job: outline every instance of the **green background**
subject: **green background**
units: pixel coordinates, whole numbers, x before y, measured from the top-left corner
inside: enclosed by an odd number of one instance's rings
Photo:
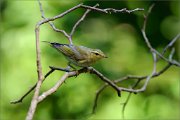
[[[93,48],[101,49],[108,57],[108,59],[103,59],[93,66],[94,67],[112,80],[120,78],[129,74],[142,76],[150,74],[153,66],[152,57],[145,43],[141,33],[141,29],[143,22],[143,14],[146,13],[148,8],[153,2],[149,1],[104,1],[56,0],[51,1],[45,0],[42,3],[46,17],[53,17],[82,2],[86,5],[92,6],[99,2],[101,8],[108,8],[110,7],[118,9],[126,8],[131,9],[140,8],[144,8],[145,12],[134,12],[130,14],[126,13],[107,14],[91,11],[77,29],[73,37],[73,43],[76,45],[81,45]],[[1,45],[0,49],[1,55],[1,88],[0,104],[1,112],[0,119],[5,120],[13,119],[18,120],[24,119],[27,113],[32,97],[32,92],[28,97],[24,99],[23,103],[14,105],[10,104],[10,101],[17,99],[27,91],[37,80],[35,45],[35,34],[34,30],[36,23],[42,19],[37,1],[9,0],[1,0],[1,23],[0,27],[1,39]],[[109,87],[101,94],[98,103],[97,112],[93,115],[89,115],[91,112],[96,91],[103,83],[100,79],[93,75],[87,74],[80,75],[66,80],[66,83],[61,86],[58,91],[50,96],[38,105],[34,118],[38,120],[59,119],[122,119],[122,104],[127,97],[127,93],[123,92],[121,97],[119,98],[114,90]],[[173,66],[162,75],[151,80],[145,92],[135,95],[133,94],[125,110],[125,118],[130,119],[180,119],[179,110],[180,103],[179,80],[179,68]],[[176,1],[162,1],[157,2],[149,17],[147,25],[147,35],[154,48],[161,52],[166,45],[177,35],[180,30],[180,2]],[[67,60],[55,50],[41,42],[41,53],[43,73],[45,74],[49,69],[48,65],[63,67],[67,67]],[[54,22],[57,28],[66,30],[69,33],[75,23],[86,10],[80,8]],[[40,38],[41,41],[55,41],[61,43],[68,43],[67,39],[60,33],[54,32],[48,24],[41,25]],[[44,82],[41,89],[41,93],[51,88],[64,73],[56,71]],[[179,46],[177,41],[175,45],[176,50],[174,59],[179,60]],[[167,63],[159,60],[157,68],[161,70]],[[131,80],[120,85],[128,87],[135,82]],[[139,88],[143,85],[142,83]]]

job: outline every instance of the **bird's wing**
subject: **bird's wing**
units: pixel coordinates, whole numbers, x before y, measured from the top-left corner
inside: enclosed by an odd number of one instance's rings
[[[78,50],[80,54],[84,56],[83,57],[87,58],[89,54],[90,51],[92,51],[88,48],[83,46],[78,46],[77,48],[77,52]]]
[[[84,51],[82,50],[78,47],[73,45],[66,44],[52,43],[50,44],[60,52],[64,54],[67,58],[74,59],[72,60],[79,61],[85,59],[82,52]]]
[[[72,58],[76,60],[76,61],[80,61],[86,59],[85,55],[85,51],[78,46],[69,46],[70,48],[73,52],[73,56],[69,56]]]
[[[70,48],[68,44],[54,44],[53,47],[55,48],[60,52],[64,54],[64,55],[69,57],[74,55],[74,51]]]

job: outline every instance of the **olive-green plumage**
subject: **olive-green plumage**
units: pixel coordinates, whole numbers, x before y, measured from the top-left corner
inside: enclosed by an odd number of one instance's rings
[[[65,56],[70,63],[72,63],[77,66],[84,67],[88,67],[90,66],[100,59],[105,58],[106,58],[106,56],[101,50],[97,49],[93,49],[82,46],[78,46],[66,44],[63,44],[52,42],[43,41],[49,43],[52,47],[56,49]]]

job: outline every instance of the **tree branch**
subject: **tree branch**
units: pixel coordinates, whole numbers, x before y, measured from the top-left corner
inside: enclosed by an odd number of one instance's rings
[[[23,99],[35,89],[37,85],[37,83],[35,83],[34,86],[31,87],[20,99],[13,101],[9,102],[12,104],[22,103]],[[50,75],[50,74],[54,72],[55,69],[52,69],[48,71],[44,77],[43,82],[45,79],[46,78]]]
[[[154,77],[157,77],[162,74],[167,70],[169,69],[171,65],[175,65],[178,66],[178,62],[175,63],[172,59],[175,49],[173,48],[169,56],[169,59],[166,59],[163,55],[169,47],[171,47],[175,42],[178,39],[179,35],[179,34],[167,45],[163,51],[162,55],[153,48],[150,43],[147,37],[146,36],[145,31],[147,20],[148,17],[151,12],[151,11],[154,6],[154,5],[155,4],[151,5],[146,16],[144,16],[144,22],[143,26],[142,31],[143,36],[146,43],[146,44],[150,50],[151,54],[152,52],[154,66],[152,72],[149,76],[135,76],[129,75],[120,79],[114,81],[116,84],[121,82],[125,80],[132,79],[137,79],[138,81],[129,89],[125,88],[121,88],[122,91],[128,91],[129,93],[129,94],[124,104],[123,105],[122,111],[123,117],[124,119],[124,114],[125,108],[130,98],[131,94],[132,93],[136,93],[144,91],[146,88],[150,79]],[[156,70],[157,59],[157,55],[158,55],[167,62],[168,62],[168,65],[163,68],[162,70],[157,73]],[[95,112],[97,106],[97,102],[100,94],[105,88],[109,86],[108,84],[104,84],[104,85],[100,87],[101,88],[97,90],[94,102],[92,113],[96,113]],[[146,80],[142,88],[137,90],[134,90],[135,87],[139,84],[141,80],[144,80],[142,79],[146,79]]]
[[[178,40],[179,37],[180,39],[180,32],[179,34],[175,36],[173,40],[165,47],[162,53],[163,56],[165,53],[168,49],[168,48],[172,47],[174,43]]]
[[[66,32],[65,30],[61,30],[55,27],[55,26],[52,21],[50,21],[48,22],[53,29],[54,31],[62,33],[69,41],[71,45],[72,44],[72,40],[69,39],[70,37]],[[42,5],[40,1],[41,0],[38,0],[39,5],[41,14],[41,17],[46,20],[48,18],[46,18],[43,10]]]
[[[45,99],[45,98],[55,92],[56,92],[56,90],[63,84],[61,83],[65,83],[63,82],[69,77],[70,71],[69,73],[65,73],[55,85],[55,86],[50,89],[49,90],[45,92],[41,95],[38,97],[38,103]],[[75,73],[74,71],[73,73]]]
[[[122,9],[106,8],[105,9],[97,8],[98,4],[92,7],[92,6],[83,5],[82,3],[75,6],[56,16],[50,18],[46,18],[40,0],[38,0],[41,14],[41,16],[43,19],[36,24],[35,32],[36,36],[36,52],[38,80],[36,84],[25,94],[18,100],[10,103],[15,104],[21,102],[29,93],[35,89],[34,95],[30,105],[28,113],[26,117],[26,120],[32,120],[38,103],[42,101],[50,95],[54,93],[65,81],[67,79],[70,77],[77,76],[82,73],[91,72],[89,73],[94,74],[98,77],[103,81],[106,83],[96,92],[96,96],[94,100],[93,113],[94,113],[97,106],[98,97],[106,87],[111,86],[118,94],[118,96],[121,96],[121,91],[125,91],[130,93],[124,104],[122,111],[123,113],[132,93],[138,93],[143,91],[146,90],[148,84],[151,78],[156,77],[160,75],[166,71],[171,65],[176,65],[174,66],[180,67],[180,63],[175,60],[172,60],[175,49],[173,48],[170,54],[168,59],[163,56],[167,49],[171,47],[177,40],[179,38],[180,34],[177,35],[164,49],[162,54],[155,50],[150,43],[147,37],[145,32],[147,20],[148,16],[152,9],[154,5],[152,5],[149,9],[147,14],[144,18],[144,23],[142,29],[142,34],[144,38],[146,44],[152,54],[153,62],[153,67],[152,71],[149,75],[145,76],[132,76],[130,75],[114,81],[111,80],[106,77],[101,73],[92,67],[84,68],[81,69],[77,71],[71,71],[68,69],[54,67],[50,66],[50,71],[44,76],[43,77],[41,62],[41,55],[39,41],[39,32],[40,26],[48,22],[53,29],[53,30],[62,34],[68,39],[70,44],[73,44],[72,39],[72,37],[77,28],[91,10],[107,14],[116,13],[131,13],[136,11],[140,11],[145,10],[141,8],[137,8],[132,10],[128,10],[125,8]],[[61,18],[78,8],[82,8],[87,10],[86,11],[82,16],[74,25],[69,35],[66,31],[57,29],[52,21],[57,20],[55,19]],[[42,84],[46,77],[47,77],[55,71],[56,70],[64,71],[66,72],[58,81],[53,87],[39,95],[40,88]],[[117,83],[119,83],[123,81],[130,79],[137,79],[137,82],[130,88],[126,88],[118,86]],[[158,56],[169,64],[162,69],[162,70],[157,73],[156,71],[157,59]],[[135,88],[140,82],[140,81],[144,79],[146,79],[146,80],[143,86],[139,89],[135,89]]]
[[[133,10],[127,10],[126,8],[118,10],[117,9],[109,8],[105,9],[95,8],[99,5],[98,4],[93,7],[85,5],[81,4],[83,3],[76,5],[78,6],[75,6],[72,8],[58,15],[51,18],[45,18],[44,13],[42,7],[42,3],[41,5],[40,0],[38,0],[40,8],[42,18],[44,18],[44,20],[40,21],[38,24],[39,26],[45,23],[49,22],[49,23],[53,29],[54,30],[57,32],[63,33],[66,38],[68,38],[68,39],[71,45],[72,43],[73,45],[72,40],[72,36],[75,30],[80,23],[81,22],[83,21],[85,17],[90,11],[91,10],[97,11],[98,12],[102,12],[107,14],[112,12],[117,13],[131,13],[137,11],[142,11],[145,9],[141,8],[137,8]],[[64,30],[61,30],[57,29],[51,21],[53,21],[64,16],[65,15],[79,8],[82,8],[87,9],[87,10],[78,22],[74,25],[70,34],[71,35],[67,34]]]
[[[41,55],[39,41],[39,26],[36,26],[35,32],[36,36],[36,56],[37,54],[36,58],[37,66],[38,80],[35,90],[33,98],[31,102],[31,105],[30,105],[28,113],[26,117],[26,120],[32,120],[33,117],[37,106],[37,101],[38,103],[37,99],[39,95],[39,91],[43,80],[44,79],[42,71],[41,60]]]
[[[71,40],[72,39],[72,35],[73,35],[78,25],[83,21],[86,16],[91,10],[89,9],[87,9],[85,13],[83,15],[75,24],[72,29],[70,35]],[[98,4],[95,5],[95,6],[92,7],[96,7],[100,5]]]
[[[143,37],[147,45],[151,52],[153,52],[159,56],[161,58],[167,62],[173,65],[180,67],[180,63],[174,60],[171,60],[171,61],[166,58],[163,56],[164,52],[166,52],[167,49],[174,44],[175,41],[179,38],[180,34],[177,35],[174,39],[175,40],[173,40],[167,45],[163,51],[163,53],[162,54],[158,52],[158,51],[153,48],[148,39],[146,35],[146,32],[145,31],[148,17],[151,12],[153,7],[154,7],[155,4],[152,4],[150,7],[146,16],[144,14],[144,22],[143,27],[141,31],[143,35]]]
[[[131,13],[137,11],[142,11],[145,9],[141,8],[137,8],[132,10],[127,10],[127,8],[119,9],[121,10],[117,9],[111,8],[102,9],[98,8],[85,5],[81,5],[82,8],[90,9],[98,12],[106,13],[106,14],[110,13],[111,15],[112,11],[114,13]]]

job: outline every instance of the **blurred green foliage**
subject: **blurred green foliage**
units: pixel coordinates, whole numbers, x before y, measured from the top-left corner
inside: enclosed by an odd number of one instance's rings
[[[51,17],[61,13],[66,10],[82,2],[87,5],[94,5],[99,2],[101,8],[108,8],[110,7],[119,9],[123,8],[134,9],[138,7],[146,9],[144,12],[135,12],[131,14],[124,13],[112,14],[104,14],[97,12],[90,12],[83,22],[78,28],[73,37],[74,44],[81,45],[93,48],[98,48],[103,50],[109,58],[99,61],[94,67],[100,71],[106,76],[111,79],[117,79],[128,74],[139,75],[148,75],[151,71],[153,66],[152,57],[143,39],[140,31],[143,21],[143,14],[153,2],[149,1],[99,1],[86,1],[82,0],[70,1],[63,0],[55,1],[42,1],[43,8],[46,17]],[[7,0],[1,0],[1,25],[0,29],[1,37],[1,45],[0,49],[1,55],[1,88],[0,104],[1,112],[0,119],[5,120],[13,119],[20,120],[25,118],[31,100],[32,94],[25,99],[22,104],[11,105],[10,101],[18,98],[26,92],[37,80],[35,46],[35,36],[34,32],[35,24],[42,19],[37,1]],[[95,76],[87,74],[82,74],[77,77],[68,79],[65,84],[60,87],[58,91],[39,104],[34,118],[38,120],[49,119],[73,119],[77,118],[90,119],[121,119],[122,115],[121,111],[122,107],[121,103],[125,101],[128,93],[123,93],[121,98],[117,97],[116,92],[110,87],[105,90],[101,95],[98,104],[97,113],[90,116],[87,115],[91,112],[96,90],[104,83]],[[179,68],[172,66],[169,70],[159,77],[151,80],[145,92],[132,96],[128,105],[125,111],[125,118],[130,119],[180,119],[179,112],[180,99],[179,84]],[[153,46],[160,51],[170,42],[180,30],[180,1],[163,1],[157,2],[149,17],[147,25],[147,34]],[[67,62],[58,52],[45,44],[41,43],[43,72],[46,73],[49,65],[65,67]],[[55,21],[56,27],[63,29],[69,32],[74,24],[81,16],[85,10],[79,9]],[[48,24],[41,26],[40,37],[40,41],[55,41],[61,43],[68,43],[67,39],[62,34],[54,32]],[[41,91],[46,90],[53,86],[56,82],[63,74],[63,72],[55,72],[44,82]],[[176,49],[175,58],[179,59],[179,48],[178,43],[175,44]],[[161,60],[158,65],[158,70],[162,69],[167,64]],[[128,85],[133,83],[133,81],[128,81]]]

